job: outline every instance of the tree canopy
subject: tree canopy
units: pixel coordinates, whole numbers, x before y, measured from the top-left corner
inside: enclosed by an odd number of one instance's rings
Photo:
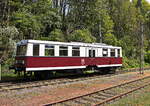
[[[0,0],[0,35],[1,45],[6,45],[2,48],[1,46],[1,52],[9,43],[10,38],[13,39],[15,35],[15,42],[22,39],[38,39],[45,40],[64,41],[69,42],[67,41],[88,42],[99,42],[101,38],[103,43],[106,43],[112,45],[121,46],[123,49],[123,56],[127,58],[137,59],[140,51],[139,50],[141,30],[140,29],[141,21],[144,25],[144,47],[146,59],[148,63],[149,55],[148,57],[150,46],[150,4],[145,0],[86,0]],[[13,27],[15,31],[12,31]],[[6,31],[10,29],[11,31]],[[102,37],[99,36],[102,35]]]

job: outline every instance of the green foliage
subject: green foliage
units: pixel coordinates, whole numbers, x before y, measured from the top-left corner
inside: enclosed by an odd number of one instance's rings
[[[117,45],[117,39],[113,34],[109,33],[107,34],[105,34],[104,38],[104,42],[107,44],[113,45]]]
[[[9,26],[4,28],[0,27],[0,37],[2,40],[0,41],[4,43],[1,44],[6,44],[7,43],[9,39],[14,39],[19,33],[16,27],[12,26]]]
[[[83,30],[77,30],[71,34],[69,40],[71,41],[84,42],[90,42],[88,43],[92,42],[95,42],[96,40],[91,34],[89,31],[90,30],[85,29]]]
[[[3,46],[5,49],[3,53],[7,54],[6,58],[11,58],[9,57],[12,52],[13,51],[8,48],[12,48],[12,44],[19,40],[26,39],[38,39],[42,40],[65,41],[90,42],[99,42],[100,38],[99,35],[102,34],[102,39],[103,43],[106,43],[112,45],[121,46],[123,49],[124,67],[133,67],[138,66],[138,62],[140,50],[141,23],[144,23],[144,35],[145,39],[144,39],[145,61],[146,63],[150,63],[149,50],[150,52],[150,41],[149,43],[150,35],[149,37],[150,29],[150,4],[146,0],[142,0],[142,7],[137,7],[137,0],[129,1],[131,0],[11,0],[7,0],[0,4],[0,9],[2,10],[0,14],[0,47]]]
[[[145,62],[150,63],[150,50],[146,52],[144,58],[145,58]]]
[[[65,41],[64,35],[61,30],[57,29],[56,29],[50,33],[48,37],[42,37],[36,39],[41,40],[55,41]]]
[[[124,57],[123,60],[123,68],[132,68],[139,67],[139,61],[136,59]]]
[[[18,31],[15,27],[11,26],[10,27],[2,28],[0,26],[0,64],[3,63],[5,63],[5,60],[8,60],[11,56],[12,58],[13,53],[15,49],[14,50],[15,44],[14,39],[18,36],[19,32]]]
[[[43,30],[43,36],[48,36],[49,34],[50,33],[56,29],[60,29],[62,24],[61,22],[61,18],[59,15],[58,16],[56,11],[49,11],[45,14],[42,14],[41,17],[41,21],[44,26],[43,28],[44,32]]]
[[[56,29],[49,34],[50,40],[55,41],[65,41],[64,35],[63,34],[61,30],[57,29]]]
[[[34,2],[30,1],[29,2],[26,6],[25,4],[25,7],[28,8],[28,10],[32,12],[32,13],[37,15],[44,14],[48,12],[50,11],[48,10],[52,10],[51,6],[52,2],[51,1],[53,0],[38,0]]]
[[[15,12],[13,15],[13,24],[19,29],[20,33],[22,33],[23,38],[34,38],[38,36],[40,32],[40,30],[42,26],[39,20],[39,17],[38,16],[34,16],[33,14],[26,12],[28,11],[25,11],[21,12]]]

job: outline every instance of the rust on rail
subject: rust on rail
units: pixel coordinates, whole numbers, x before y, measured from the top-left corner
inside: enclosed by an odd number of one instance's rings
[[[107,99],[101,102],[95,104],[92,106],[98,106],[109,102],[118,98],[122,98],[121,97],[129,94],[140,89],[145,87],[149,85],[150,85],[150,83],[146,84],[142,86],[131,90],[127,92],[122,93],[113,97]]]
[[[133,80],[120,84],[110,87],[103,89],[99,90],[89,93],[75,97],[69,98],[70,99],[61,100],[54,102],[42,105],[45,106],[49,106],[54,105],[60,103],[61,103],[72,100],[86,96],[97,93],[103,91],[111,89],[119,86],[123,86],[123,85],[127,84],[138,81],[145,79],[150,78],[150,76],[146,76],[146,77],[135,79],[137,80]],[[115,98],[118,98],[118,96],[121,97],[120,95],[116,96],[113,97],[109,99],[113,100],[111,99]],[[110,101],[111,100],[106,100],[106,101]],[[105,104],[105,100],[103,101]],[[138,90],[140,88],[139,86]],[[131,90],[130,92],[132,92]],[[137,89],[137,88],[136,87],[136,89]],[[127,94],[128,94],[128,93],[127,92]]]

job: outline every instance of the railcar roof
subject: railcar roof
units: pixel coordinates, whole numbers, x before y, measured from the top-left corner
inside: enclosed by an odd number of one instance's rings
[[[35,40],[21,40],[21,41],[16,44],[19,45],[23,45],[28,43],[39,44],[47,44],[58,45],[62,45],[66,46],[64,45],[68,46],[68,45],[72,46],[76,46],[91,47],[99,47],[114,48],[122,48],[120,47],[109,45],[102,43],[90,43],[76,42],[63,42],[53,41],[49,41]]]

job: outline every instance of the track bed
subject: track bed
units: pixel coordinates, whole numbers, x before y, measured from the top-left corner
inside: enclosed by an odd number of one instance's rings
[[[78,96],[84,95],[90,93],[95,92],[99,90],[105,89],[112,86],[120,84],[124,82],[124,83],[130,80],[133,80],[148,76],[150,76],[150,72],[147,71],[144,75],[140,75],[136,72],[129,73],[116,75],[114,76],[101,77],[93,79],[76,81],[77,82],[62,84],[58,84],[51,86],[44,86],[36,87],[28,89],[16,90],[7,90],[10,92],[1,92],[0,97],[0,105],[16,106],[17,104],[18,106],[21,104],[25,106],[37,105],[41,105],[49,103],[53,103],[57,101],[65,100],[70,98],[74,98]],[[110,96],[109,94],[108,96]]]
[[[84,106],[82,105],[89,106],[97,106],[105,104],[120,98],[129,94],[136,91],[148,86],[150,86],[150,76],[142,78],[141,78],[127,82],[117,85],[101,90],[96,91],[94,92],[79,96],[73,98],[65,99],[67,100],[62,100],[52,103],[46,104],[43,106],[53,106],[51,105],[58,106],[75,106],[79,105]]]

